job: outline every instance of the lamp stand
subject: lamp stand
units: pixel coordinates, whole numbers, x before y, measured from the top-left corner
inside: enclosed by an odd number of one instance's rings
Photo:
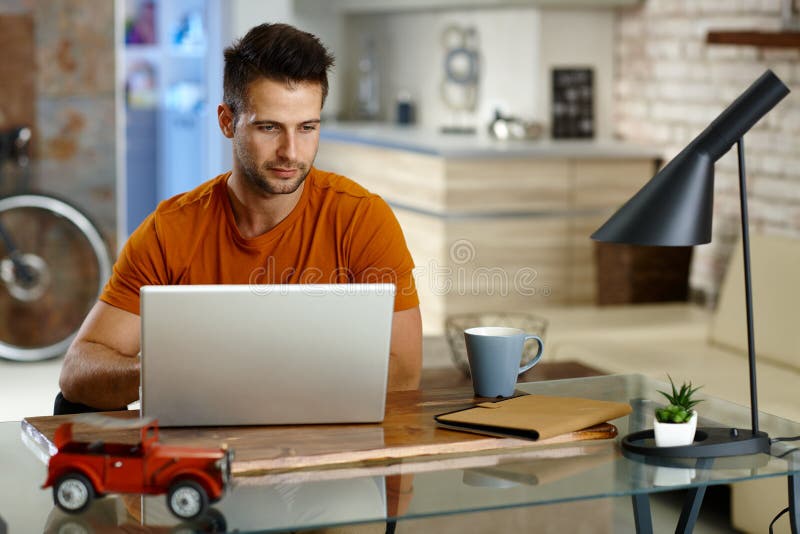
[[[749,234],[743,136],[737,142],[740,194],[746,309],[751,416],[751,429],[703,427],[696,430],[694,441],[691,445],[670,447],[656,447],[654,441],[654,430],[647,430],[630,434],[623,438],[622,447],[631,452],[648,456],[675,458],[702,458],[767,453],[770,449],[770,440],[768,434],[759,430],[753,316]]]

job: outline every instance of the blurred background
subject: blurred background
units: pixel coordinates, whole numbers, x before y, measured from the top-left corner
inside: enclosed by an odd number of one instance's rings
[[[560,136],[553,123],[562,107],[554,71],[567,70],[561,77],[591,76],[582,135],[600,140],[614,138],[647,146],[668,160],[764,69],[770,67],[791,87],[800,80],[800,49],[707,43],[710,30],[774,30],[782,27],[780,0],[689,1],[625,0],[580,1],[514,0],[172,0],[0,0],[0,129],[25,124],[32,126],[31,163],[23,178],[5,161],[0,176],[0,194],[32,189],[60,194],[83,208],[97,220],[114,251],[160,200],[185,190],[229,168],[229,146],[216,127],[216,107],[221,99],[222,48],[260,21],[287,21],[320,36],[337,57],[325,119],[411,123],[425,130],[485,133],[498,113],[541,128],[541,138]],[[795,92],[748,135],[751,221],[755,230],[794,236],[800,232],[800,185],[797,154],[800,106]],[[690,283],[694,293],[713,302],[721,275],[737,235],[735,160],[731,153],[718,166],[714,243],[695,250]]]
[[[259,22],[288,22],[319,36],[337,57],[324,118],[319,167],[344,173],[384,196],[397,212],[420,271],[426,334],[441,335],[446,316],[483,310],[518,311],[547,306],[688,299],[712,307],[739,232],[735,152],[729,153],[716,165],[714,241],[676,259],[658,255],[639,259],[636,270],[653,276],[638,282],[620,261],[621,251],[594,250],[587,235],[768,67],[793,88],[800,84],[800,46],[783,35],[795,28],[797,5],[781,0],[425,0],[0,0],[0,131],[30,126],[31,136],[25,162],[5,156],[0,163],[0,195],[34,191],[60,195],[92,216],[114,257],[126,238],[161,200],[191,188],[230,168],[230,145],[217,128],[216,109],[222,94],[222,49]],[[750,224],[755,233],[800,237],[800,93],[795,91],[747,135]],[[529,267],[537,277],[535,294],[491,292]],[[461,280],[426,280],[440,267],[464,270],[475,284],[458,295],[445,293]],[[673,288],[666,294],[636,294],[636,284]],[[773,32],[768,42],[747,40],[754,31]],[[505,280],[497,281],[493,268],[501,268]]]

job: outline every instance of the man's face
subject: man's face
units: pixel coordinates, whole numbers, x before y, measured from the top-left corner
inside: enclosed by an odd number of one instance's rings
[[[299,83],[290,87],[284,82],[262,78],[249,83],[245,107],[236,119],[232,134],[236,165],[247,183],[264,194],[291,194],[301,186],[311,168],[318,149],[320,119],[322,103],[322,89],[318,83]]]

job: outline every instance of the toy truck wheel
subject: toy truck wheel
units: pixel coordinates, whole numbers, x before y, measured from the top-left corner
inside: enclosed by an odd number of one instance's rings
[[[72,513],[76,514],[85,510],[89,505],[94,496],[94,488],[88,479],[84,476],[77,473],[71,473],[61,477],[53,487],[54,502],[59,508],[68,513]]]
[[[167,506],[174,515],[182,519],[193,519],[203,514],[207,511],[209,501],[207,493],[203,487],[198,483],[192,480],[180,480],[172,485],[167,496]]]

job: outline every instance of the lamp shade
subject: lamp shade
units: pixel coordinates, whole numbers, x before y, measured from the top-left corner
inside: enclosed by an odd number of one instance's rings
[[[711,242],[714,178],[714,164],[723,155],[764,115],[789,93],[789,89],[772,71],[767,70],[680,153],[659,172],[591,236],[593,240],[640,245],[667,246],[689,246]]]
[[[705,154],[685,149],[653,178],[597,231],[592,236],[593,240],[642,245],[675,246],[687,246],[710,242],[713,211],[714,162]]]

